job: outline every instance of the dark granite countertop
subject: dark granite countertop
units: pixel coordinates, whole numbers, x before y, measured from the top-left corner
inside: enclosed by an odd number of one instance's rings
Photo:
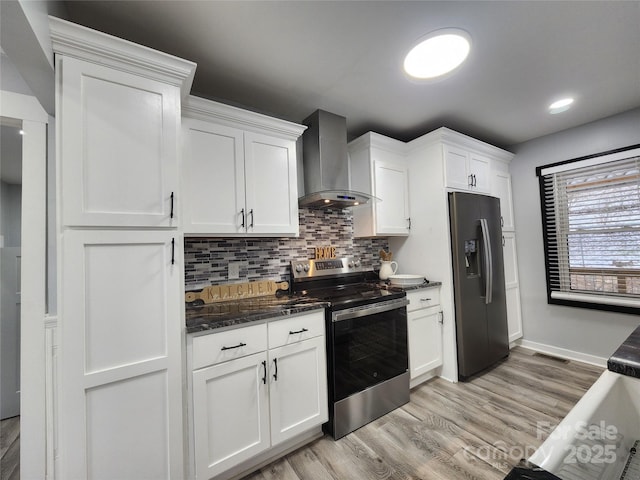
[[[610,371],[624,375],[640,378],[640,326],[638,326],[624,342],[620,346],[608,360],[607,366]]]
[[[426,281],[418,285],[399,287],[396,285],[388,285],[392,288],[399,288],[405,291],[408,291],[428,288],[437,287],[441,286],[443,284],[441,282],[431,281],[424,280]]]
[[[523,459],[518,465],[514,467],[508,475],[503,480],[561,480],[560,478]]]
[[[192,333],[210,331],[225,327],[235,326],[279,316],[285,316],[321,308],[328,307],[329,303],[308,297],[295,297],[287,295],[272,295],[199,305],[186,305],[186,333]]]

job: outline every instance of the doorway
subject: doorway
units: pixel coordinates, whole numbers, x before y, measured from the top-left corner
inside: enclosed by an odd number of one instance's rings
[[[20,412],[20,364],[21,250],[22,148],[22,121],[1,116],[0,124],[0,301],[0,420],[18,416]]]

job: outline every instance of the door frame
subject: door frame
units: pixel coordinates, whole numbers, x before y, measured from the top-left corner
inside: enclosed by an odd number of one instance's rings
[[[47,442],[47,422],[53,422],[46,414],[46,391],[45,387],[46,373],[45,326],[47,282],[46,278],[47,218],[46,214],[47,200],[47,130],[50,118],[35,97],[0,90],[0,103],[2,107],[1,116],[22,120],[23,139],[22,152],[22,224],[21,303],[20,390],[20,435],[21,439],[20,460],[21,478],[53,478],[52,471],[47,472],[47,450],[54,447]]]

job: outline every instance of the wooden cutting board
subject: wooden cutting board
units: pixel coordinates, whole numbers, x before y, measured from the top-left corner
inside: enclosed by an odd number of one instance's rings
[[[198,300],[203,300],[205,304],[233,300],[271,295],[275,295],[278,290],[286,290],[290,287],[288,282],[277,282],[270,279],[265,281],[259,281],[244,283],[223,285],[209,286],[198,292],[187,292],[185,295],[185,302],[192,302]]]

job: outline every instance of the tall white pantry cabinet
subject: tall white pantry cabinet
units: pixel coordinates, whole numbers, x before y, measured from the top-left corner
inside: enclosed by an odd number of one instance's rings
[[[50,18],[51,36],[56,59],[56,136],[58,268],[58,364],[56,380],[56,478],[82,479],[149,478],[184,478],[183,399],[183,314],[181,294],[183,289],[182,238],[178,231],[178,165],[181,97],[190,90],[196,64],[55,18]]]

